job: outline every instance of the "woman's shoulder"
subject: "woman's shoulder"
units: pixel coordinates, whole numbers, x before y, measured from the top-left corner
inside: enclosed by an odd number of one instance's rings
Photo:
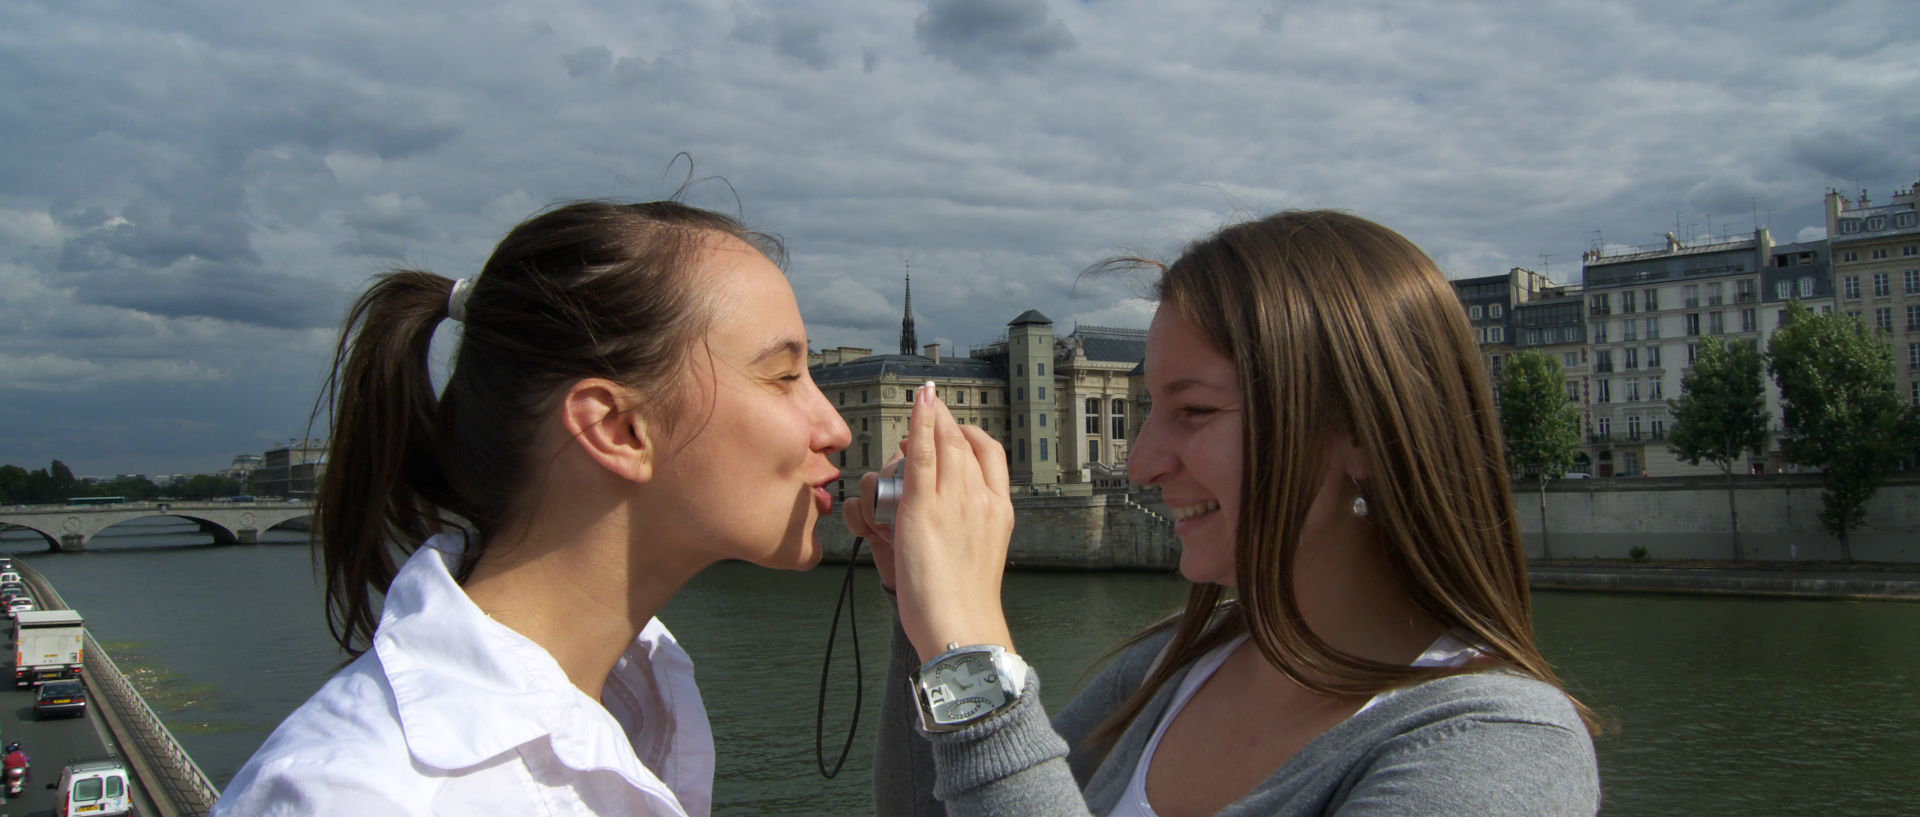
[[[1504,668],[1458,674],[1430,680],[1384,694],[1369,711],[1378,710],[1382,719],[1406,722],[1410,725],[1431,725],[1457,721],[1521,722],[1563,728],[1586,735],[1585,725],[1568,695],[1558,687],[1519,672]]]
[[[216,815],[276,814],[289,803],[312,803],[321,796],[338,806],[386,804],[398,790],[384,785],[396,770],[413,768],[392,696],[377,659],[369,652],[342,669],[280,724],[225,788]]]

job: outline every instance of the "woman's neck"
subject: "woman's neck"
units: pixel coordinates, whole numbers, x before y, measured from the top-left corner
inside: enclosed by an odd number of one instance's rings
[[[597,701],[608,673],[644,627],[706,563],[637,541],[631,507],[621,503],[593,505],[590,501],[555,499],[491,540],[463,589],[482,612],[549,651],[574,685]]]

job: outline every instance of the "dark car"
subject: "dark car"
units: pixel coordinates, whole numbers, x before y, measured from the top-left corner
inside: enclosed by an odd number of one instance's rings
[[[34,707],[36,718],[41,719],[54,715],[85,715],[87,701],[86,691],[82,682],[74,680],[49,681],[39,688]]]

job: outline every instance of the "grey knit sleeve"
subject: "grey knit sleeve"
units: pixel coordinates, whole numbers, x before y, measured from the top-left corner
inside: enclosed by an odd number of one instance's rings
[[[1591,738],[1583,731],[1527,720],[1474,718],[1454,720],[1395,738],[1379,748],[1371,763],[1332,813],[1341,817],[1382,817],[1407,814],[1512,817],[1593,817],[1600,806],[1600,790]]]

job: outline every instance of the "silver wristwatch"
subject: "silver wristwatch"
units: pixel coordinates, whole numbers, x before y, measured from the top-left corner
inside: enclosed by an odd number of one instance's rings
[[[999,645],[961,646],[949,643],[947,651],[923,665],[913,679],[914,695],[919,704],[922,728],[928,732],[948,732],[961,729],[1009,707],[1020,698],[1030,671],[1028,665],[1016,654]]]

